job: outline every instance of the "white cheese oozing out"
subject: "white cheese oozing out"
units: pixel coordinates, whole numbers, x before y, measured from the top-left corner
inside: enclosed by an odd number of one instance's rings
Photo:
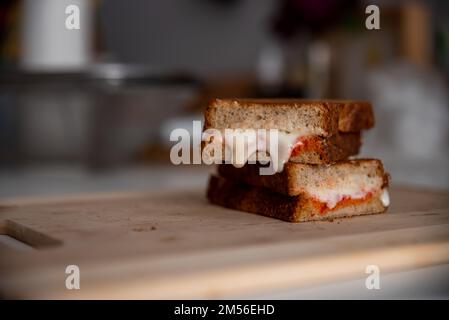
[[[384,207],[388,207],[390,204],[390,200],[389,193],[387,188],[384,188],[382,191],[381,196],[380,198],[382,203]]]
[[[289,159],[291,155],[292,151],[298,144],[303,144],[299,140],[305,135],[298,132],[291,133],[279,131],[278,132],[277,146],[269,144],[270,146],[268,153],[270,154],[271,160],[273,163],[273,168],[275,172],[282,172],[285,164]]]
[[[255,160],[255,155],[262,153],[268,154],[271,162],[274,173],[282,171],[286,162],[289,160],[293,148],[299,144],[301,144],[300,139],[307,134],[304,132],[288,132],[276,130],[267,130],[261,129],[257,130],[249,129],[224,129],[225,153],[225,160],[232,163],[236,167],[243,167],[248,160]]]
[[[331,209],[335,208],[339,202],[345,199],[363,199],[370,194],[378,194],[381,189],[383,181],[381,176],[368,177],[364,174],[356,174],[352,175],[347,175],[337,180],[333,180],[329,185],[325,182],[320,183],[316,186],[308,186],[305,191],[315,199],[322,203],[325,203],[328,208]]]
[[[359,190],[356,191],[351,193],[343,193],[339,190],[333,190],[329,192],[329,191],[325,194],[321,193],[315,194],[315,198],[317,198],[320,202],[325,203],[328,208],[331,209],[335,208],[338,203],[343,200],[347,198],[354,199],[363,199],[367,194],[367,192],[363,192]]]

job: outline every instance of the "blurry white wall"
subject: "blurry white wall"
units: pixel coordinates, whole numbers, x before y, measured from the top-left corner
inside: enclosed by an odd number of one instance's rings
[[[367,78],[368,97],[374,104],[376,116],[376,127],[365,135],[365,142],[363,149],[365,155],[379,157],[384,160],[388,170],[392,173],[393,181],[397,184],[408,184],[449,189],[449,98],[446,84],[443,77],[436,70],[403,63],[398,63],[372,72]]]

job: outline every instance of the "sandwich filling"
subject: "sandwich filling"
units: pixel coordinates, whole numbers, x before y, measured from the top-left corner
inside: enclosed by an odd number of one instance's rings
[[[366,201],[370,200],[373,196],[373,194],[372,193],[368,193],[362,198],[352,198],[347,196],[343,196],[343,198],[339,201],[338,201],[334,207],[330,208],[327,204],[315,199],[313,200],[313,204],[317,210],[318,210],[321,215],[324,215],[331,211],[343,208],[348,206],[355,205],[353,206],[359,205]]]
[[[348,196],[344,196],[338,201],[334,207],[330,208],[327,204],[315,199],[313,200],[313,204],[317,209],[321,215],[324,215],[331,211],[343,208],[349,206],[356,206],[361,204],[372,199],[376,195],[373,193],[368,191],[363,197],[359,198],[353,198]],[[389,206],[389,197],[387,189],[382,189],[380,196],[380,201],[381,199],[382,204],[385,208]]]
[[[220,134],[214,133],[212,141],[220,146],[224,144],[224,159],[226,163],[231,164],[238,168],[244,166],[247,162],[251,163],[260,162],[270,162],[273,170],[272,174],[283,171],[284,166],[288,161],[292,154],[298,155],[301,152],[310,149],[312,142],[315,137],[305,130],[301,131],[289,132],[274,129],[268,130],[260,129],[256,130],[248,129],[226,129],[224,130],[217,130]],[[213,153],[222,160],[221,153]],[[210,136],[206,135],[206,141],[210,141]]]
[[[390,202],[387,188],[384,188],[384,184],[383,177],[379,175],[373,176],[362,174],[353,174],[355,175],[333,176],[324,177],[321,181],[315,181],[307,186],[304,191],[307,194],[313,199],[317,208],[324,214],[331,210],[334,210],[343,207],[360,204],[374,197],[378,197],[384,207],[388,207]]]

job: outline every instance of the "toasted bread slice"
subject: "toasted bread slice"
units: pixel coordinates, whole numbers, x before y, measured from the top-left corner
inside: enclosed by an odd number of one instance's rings
[[[382,200],[384,193],[380,191],[365,198],[346,201],[332,209],[324,210],[319,202],[303,193],[296,196],[287,196],[279,193],[273,192],[265,188],[251,186],[226,179],[221,177],[211,176],[208,187],[207,196],[212,203],[229,208],[254,213],[279,219],[290,222],[301,222],[317,220],[323,220],[344,217],[380,213],[385,212],[387,208]]]
[[[323,200],[326,192],[338,196],[337,193],[341,193],[341,196],[349,196],[351,192],[356,193],[363,190],[363,192],[374,192],[379,189],[387,187],[389,182],[389,175],[385,171],[382,162],[376,159],[358,159],[338,162],[332,165],[314,165],[302,164],[290,162],[286,164],[282,172],[271,175],[260,175],[259,165],[246,165],[241,168],[236,168],[232,165],[227,164],[218,166],[218,172],[221,176],[231,180],[240,181],[255,186],[267,188],[276,192],[291,196],[295,196],[304,193],[314,196]]]
[[[260,99],[214,99],[208,106],[205,113],[205,122],[204,129],[212,128],[217,129],[276,129],[288,132],[305,131],[311,135],[330,136],[339,132],[356,132],[374,127],[374,116],[371,103],[362,101],[349,101],[327,100],[315,101],[311,100],[283,99],[264,100]]]

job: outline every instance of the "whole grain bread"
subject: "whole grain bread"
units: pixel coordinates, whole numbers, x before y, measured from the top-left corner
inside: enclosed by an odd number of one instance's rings
[[[343,217],[372,214],[385,212],[387,208],[383,206],[380,195],[377,194],[359,203],[336,208],[324,213],[316,206],[314,200],[303,194],[295,196],[287,196],[276,192],[272,192],[265,188],[251,186],[216,176],[211,176],[208,184],[207,196],[210,201],[215,204],[232,209],[254,213],[275,218],[290,222],[300,222],[331,219]]]
[[[384,169],[382,162],[376,159],[358,159],[356,160],[341,161],[331,165],[318,165],[302,164],[290,162],[285,165],[282,172],[271,175],[260,175],[259,169],[261,165],[246,165],[241,168],[237,168],[230,164],[218,165],[218,171],[219,175],[228,179],[243,182],[250,185],[267,188],[276,192],[291,196],[295,196],[309,191],[327,187],[337,190],[346,187],[350,184],[354,185],[367,186],[375,182],[382,188],[388,187],[389,181],[389,176]]]
[[[274,99],[215,99],[210,102],[205,112],[205,118],[204,129],[212,128],[217,129],[234,129],[238,128],[245,129],[276,129],[290,132],[298,130],[305,130],[314,135],[325,136],[335,135],[338,131],[345,132],[356,132],[374,127],[374,116],[371,104],[364,101],[324,100]]]

